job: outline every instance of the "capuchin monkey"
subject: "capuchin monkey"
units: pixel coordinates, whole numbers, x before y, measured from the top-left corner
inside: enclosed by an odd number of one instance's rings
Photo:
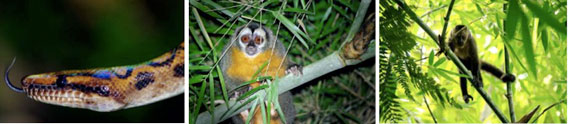
[[[477,52],[477,48],[476,43],[470,31],[466,26],[462,25],[457,25],[451,32],[448,44],[451,49],[469,71],[472,73],[474,82],[471,83],[477,87],[483,87],[483,83],[482,78],[480,71],[481,69],[486,71],[490,73],[504,82],[512,82],[515,80],[515,76],[511,74],[505,74],[503,71],[487,62],[480,60]],[[470,99],[473,100],[473,97],[468,94],[467,89],[467,78],[463,77],[460,77],[460,83],[461,89],[465,103],[469,103]],[[460,74],[467,74],[465,73],[460,71]]]

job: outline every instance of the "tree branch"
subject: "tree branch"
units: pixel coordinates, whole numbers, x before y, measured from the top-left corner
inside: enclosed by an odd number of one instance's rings
[[[438,40],[439,44],[437,45],[446,46],[445,39],[446,34],[447,34],[446,32],[449,20],[453,7],[455,0],[451,0],[449,8],[444,19],[444,24],[441,37]],[[447,50],[448,49],[443,49],[446,47],[441,47],[440,52],[438,52],[438,54],[442,53],[442,52]]]
[[[431,110],[427,101],[425,95],[423,95],[424,102],[426,103],[428,110],[435,124],[436,122],[437,124],[437,121],[432,111]]]
[[[516,120],[516,116],[515,116],[513,100],[512,87],[512,83],[514,82],[506,82],[507,93],[505,95],[508,101],[509,110],[511,122],[515,122]],[[508,49],[507,49],[506,45],[504,45],[505,61],[505,68],[506,74],[510,74],[509,57]],[[504,4],[503,6],[503,10],[506,11],[507,4]],[[503,21],[503,26],[505,26],[506,21]],[[503,30],[505,29],[504,27]]]
[[[403,8],[406,13],[424,30],[425,30],[434,41],[439,41],[438,39],[432,30],[420,19],[418,17],[407,5],[400,0],[396,0],[397,4],[402,8]],[[482,87],[474,87],[494,112],[503,123],[507,123],[509,122],[505,117],[504,115],[497,107],[489,97]],[[465,72],[469,77],[468,79],[470,83],[473,83],[474,81],[471,77],[473,77],[471,73],[463,64],[451,50],[446,50],[450,48],[446,45],[442,46],[438,46],[442,48],[442,47],[446,49],[444,52],[454,63],[458,67],[460,71]],[[440,45],[439,43],[436,44]],[[452,6],[449,7],[452,8]]]
[[[505,95],[508,100],[509,109],[510,117],[512,122],[515,122],[516,119],[514,109],[512,89],[512,83],[514,82],[506,82],[506,85],[507,91],[506,95]],[[504,47],[505,53],[505,66],[506,74],[510,74],[511,73],[509,67],[509,56],[508,51],[506,47]]]

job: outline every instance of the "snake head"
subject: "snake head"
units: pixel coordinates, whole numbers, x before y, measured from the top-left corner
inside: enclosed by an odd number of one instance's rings
[[[101,112],[105,112],[117,110],[125,106],[126,105],[118,100],[120,93],[113,90],[109,84],[111,80],[107,80],[95,78],[89,75],[80,75],[80,73],[74,73],[74,75],[66,74],[46,73],[48,74],[43,74],[29,75],[22,79],[22,88],[29,97],[38,101],[50,104],[70,107],[75,108],[83,108]]]

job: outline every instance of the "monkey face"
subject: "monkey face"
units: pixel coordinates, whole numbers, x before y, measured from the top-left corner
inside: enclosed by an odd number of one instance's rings
[[[466,41],[466,37],[463,35],[459,36],[453,38],[455,39],[451,39],[456,41],[454,42],[456,42],[458,46],[463,46],[464,45]]]
[[[260,28],[257,24],[250,24],[250,25],[243,27],[240,31],[236,40],[238,41],[238,45],[241,50],[245,52],[245,54],[249,57],[253,57],[264,51],[266,45],[266,41],[268,41],[266,37],[267,36],[267,32],[264,28]]]
[[[450,42],[456,43],[457,46],[464,46],[465,44],[469,39],[470,34],[468,28],[463,25],[458,25],[453,29],[451,33]]]

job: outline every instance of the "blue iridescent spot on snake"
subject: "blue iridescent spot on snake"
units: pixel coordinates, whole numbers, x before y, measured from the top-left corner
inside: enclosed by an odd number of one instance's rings
[[[106,70],[98,70],[100,71],[96,71],[92,76],[96,78],[106,79],[110,79],[111,78],[111,74],[112,74],[110,71]]]

